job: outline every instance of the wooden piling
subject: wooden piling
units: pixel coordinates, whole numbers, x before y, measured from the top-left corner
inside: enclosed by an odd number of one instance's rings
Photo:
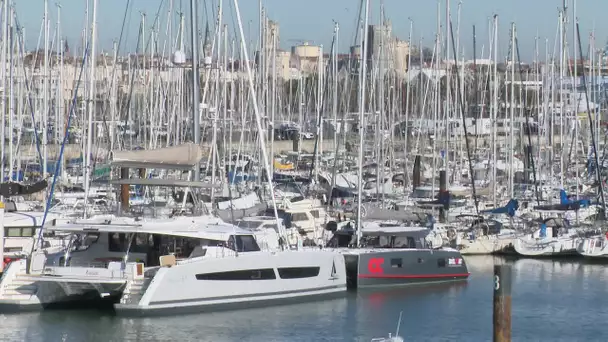
[[[130,188],[129,184],[122,184],[121,187],[120,195],[121,201],[121,209],[123,213],[126,213],[129,209],[129,205],[130,205],[129,201],[130,197]],[[121,167],[120,172],[121,179],[125,180],[129,178],[129,169],[127,168],[122,168]]]
[[[494,288],[493,295],[493,342],[511,342],[511,267],[506,265],[494,265],[494,277],[493,284]]]

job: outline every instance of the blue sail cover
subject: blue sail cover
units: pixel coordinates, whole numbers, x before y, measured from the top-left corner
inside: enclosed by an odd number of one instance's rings
[[[560,189],[560,204],[568,206],[574,206],[580,208],[584,208],[588,207],[592,204],[591,200],[587,198],[583,198],[578,200],[571,200],[564,189]]]
[[[541,238],[542,238],[546,237],[547,225],[544,223],[542,223],[540,227],[540,234],[539,234]]]
[[[488,214],[506,214],[511,217],[513,217],[519,207],[518,201],[516,199],[512,199],[503,207],[501,207],[493,209],[481,211],[481,213]]]

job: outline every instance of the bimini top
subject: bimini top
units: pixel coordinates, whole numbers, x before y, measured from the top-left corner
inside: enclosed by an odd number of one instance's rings
[[[231,235],[253,235],[250,231],[242,229],[212,216],[197,216],[193,217],[181,216],[170,218],[159,218],[138,220],[128,217],[117,217],[110,215],[83,220],[57,220],[54,225],[45,225],[46,229],[53,231],[81,232],[132,233],[155,234],[186,237],[197,238],[221,241],[227,241]]]
[[[131,168],[147,168],[164,169],[187,170],[192,169],[198,164],[201,159],[202,150],[200,146],[193,143],[186,143],[181,145],[149,150],[125,151],[113,151],[111,158],[111,166]]]

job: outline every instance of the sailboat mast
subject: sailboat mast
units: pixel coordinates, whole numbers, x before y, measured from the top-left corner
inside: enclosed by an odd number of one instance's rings
[[[190,0],[191,14],[191,33],[192,55],[192,68],[193,72],[192,83],[192,102],[193,136],[194,144],[199,145],[200,143],[200,126],[199,103],[199,68],[198,45],[198,29],[197,6],[197,0]],[[198,164],[195,168],[193,177],[195,181],[200,181],[200,168]]]
[[[87,125],[88,126],[87,133],[87,147],[85,151],[85,168],[84,179],[85,195],[84,193],[85,204],[84,217],[87,218],[86,204],[88,201],[90,186],[91,166],[92,138],[94,111],[96,103],[95,98],[95,80],[96,58],[96,24],[97,6],[98,0],[93,0],[92,24],[91,27],[91,51],[89,88],[89,99]]]
[[[3,81],[3,89],[6,89],[6,85],[7,81],[6,74],[7,48],[8,30],[8,0],[4,0],[3,5],[3,11],[2,30],[3,34],[2,45],[2,69],[0,75]],[[2,152],[6,151],[5,146],[6,122],[6,102],[7,98],[5,93],[3,93],[1,104],[1,109],[2,114],[1,121],[2,126],[1,137],[1,144]],[[0,182],[4,181],[5,177],[5,157],[1,155],[0,168]],[[13,174],[11,169],[9,174]],[[12,158],[12,155],[9,157]]]
[[[43,178],[46,178],[47,168],[47,148],[48,140],[47,142],[48,134],[47,130],[48,122],[49,103],[48,92],[49,92],[48,85],[48,78],[49,74],[48,63],[49,56],[48,52],[49,48],[49,30],[48,7],[48,0],[44,0],[44,54],[43,83],[43,105],[42,134],[43,156],[43,168],[41,174]]]
[[[359,101],[359,143],[358,166],[357,206],[357,245],[360,246],[362,235],[362,202],[363,172],[363,156],[364,134],[365,126],[364,117],[365,113],[366,93],[367,56],[368,46],[368,27],[369,5],[369,0],[365,0],[365,5],[363,35],[361,38],[362,48],[360,70],[359,76],[360,78]]]
[[[498,15],[494,15],[493,20],[493,88],[492,111],[492,122],[493,126],[492,133],[492,183],[493,203],[493,207],[496,207],[497,203],[497,171],[496,167],[497,159],[497,132],[498,108],[498,75],[497,71],[498,53]]]
[[[510,99],[510,124],[509,133],[510,137],[509,144],[509,192],[510,198],[514,198],[514,172],[513,168],[514,156],[514,127],[515,93],[515,89],[514,85],[515,81],[515,25],[513,22],[511,25],[511,51],[510,64],[511,70]]]
[[[335,43],[333,44],[332,59],[333,88],[332,105],[333,122],[334,134],[334,148],[335,158],[337,158],[338,140],[337,118],[338,106],[338,63],[337,59],[338,55],[338,44],[339,26],[338,22],[334,22],[334,39]]]

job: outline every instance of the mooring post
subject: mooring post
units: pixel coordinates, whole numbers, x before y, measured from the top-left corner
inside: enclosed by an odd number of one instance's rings
[[[494,280],[493,303],[493,342],[511,342],[511,267],[506,265],[494,265]]]

